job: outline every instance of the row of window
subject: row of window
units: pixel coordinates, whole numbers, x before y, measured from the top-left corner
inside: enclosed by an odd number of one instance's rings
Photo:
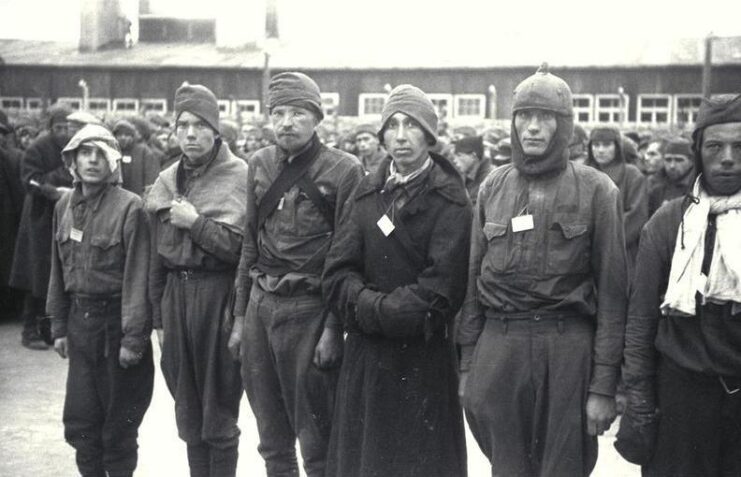
[[[637,111],[636,122],[654,125],[685,123],[694,122],[702,99],[702,95],[679,94],[675,95],[661,94],[642,94],[637,96]],[[609,94],[574,94],[573,99],[575,118],[578,122],[619,123],[628,119],[629,95]],[[486,94],[438,94],[432,93],[428,95],[441,117],[470,118],[486,118]],[[158,98],[145,98],[141,99],[125,98],[110,99],[104,98],[87,98],[87,110],[96,113],[142,113],[150,111],[161,113],[167,113],[167,100]],[[225,115],[246,117],[260,115],[260,100],[230,100],[222,99],[218,101],[220,111]],[[358,99],[359,117],[372,117],[380,115],[387,96],[385,93],[361,93]],[[43,106],[42,98],[0,97],[0,109],[11,109],[40,110]],[[339,93],[322,93],[322,105],[326,116],[331,116],[338,111],[340,100]],[[61,97],[56,100],[76,110],[83,109],[83,98],[75,97]]]

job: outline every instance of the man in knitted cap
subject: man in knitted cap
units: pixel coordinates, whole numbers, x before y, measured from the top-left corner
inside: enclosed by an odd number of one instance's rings
[[[298,437],[305,471],[308,477],[323,476],[342,344],[342,329],[321,298],[321,274],[327,252],[336,235],[334,231],[362,174],[361,165],[353,156],[322,144],[315,131],[323,117],[319,88],[313,80],[302,73],[288,72],[275,75],[270,81],[268,108],[278,144],[258,150],[251,159],[247,187],[247,222],[236,284],[235,325],[229,345],[236,358],[241,358],[243,383],[257,422],[260,439],[259,452],[265,460],[268,476],[299,475],[295,448]]]
[[[227,318],[245,225],[247,169],[246,162],[233,156],[219,134],[219,112],[216,96],[205,86],[185,84],[175,92],[176,136],[182,152],[176,161],[160,173],[146,198],[146,209],[151,214],[152,232],[152,264],[150,282],[154,327],[157,331],[162,351],[162,371],[169,389],[175,400],[175,412],[179,436],[187,443],[187,453],[191,476],[235,476],[238,456],[239,429],[237,425],[241,390],[238,365],[230,358],[227,346],[231,325]]]
[[[366,173],[374,173],[379,163],[385,158],[387,154],[385,150],[380,144],[379,138],[377,136],[377,128],[370,124],[364,124],[357,127],[355,131],[355,143],[357,150],[357,155],[361,162]]]
[[[347,336],[338,392],[326,476],[466,476],[466,456],[463,420],[457,394],[457,378],[452,325],[465,293],[466,266],[471,218],[471,206],[459,173],[447,159],[430,151],[437,141],[437,117],[433,104],[419,88],[403,84],[392,90],[382,110],[382,123],[378,136],[389,154],[372,173],[365,176],[356,190],[326,261],[323,286],[326,300],[342,320]]]
[[[621,360],[627,295],[627,271],[620,192],[606,174],[569,161],[568,149],[573,129],[572,97],[569,85],[543,68],[517,86],[514,92],[512,130],[512,164],[496,168],[481,185],[474,217],[467,292],[458,338],[462,347],[460,391],[472,431],[496,475],[588,475],[596,464],[597,437],[607,430],[615,416],[615,394]]]
[[[37,138],[25,152],[21,165],[21,178],[27,193],[25,198],[16,242],[15,253],[9,285],[26,292],[23,307],[24,325],[22,335],[22,343],[26,348],[39,350],[48,349],[38,331],[37,320],[44,315],[51,260],[52,220],[55,203],[72,184],[72,177],[62,161],[61,151],[69,139],[67,116],[72,112],[64,106],[55,106],[49,110],[48,133]]]
[[[454,142],[454,153],[453,162],[464,178],[465,185],[470,199],[474,206],[476,202],[479,188],[481,184],[493,167],[490,160],[483,158],[484,152],[483,140],[482,136],[471,136],[464,137]]]
[[[122,155],[121,163],[121,173],[122,187],[140,196],[144,196],[156,179],[160,171],[160,161],[145,144],[136,140],[138,135],[135,125],[126,119],[121,119],[115,123],[112,130],[120,146]]]
[[[672,200],[660,208],[643,228],[635,274],[636,284],[632,287],[626,333],[624,378],[629,401],[615,445],[629,461],[643,465],[643,476],[687,475],[700,476],[741,475],[741,448],[739,444],[741,425],[741,241],[738,236],[741,229],[741,95],[720,95],[701,103],[692,137],[695,166],[699,175],[687,195]]]
[[[690,190],[696,177],[691,142],[683,138],[671,138],[665,142],[663,158],[664,164],[662,169],[648,178],[648,206],[649,217],[653,215],[659,207],[675,198],[683,196]]]
[[[76,461],[81,476],[131,477],[137,465],[137,440],[138,428],[151,401],[154,371],[150,338],[152,325],[148,296],[149,246],[150,239],[148,221],[141,198],[117,186],[120,152],[114,136],[101,125],[87,125],[74,135],[63,151],[64,162],[74,178],[74,189],[64,194],[55,206],[50,280],[46,307],[51,318],[55,349],[62,358],[70,358],[63,418],[66,441],[76,450]]]

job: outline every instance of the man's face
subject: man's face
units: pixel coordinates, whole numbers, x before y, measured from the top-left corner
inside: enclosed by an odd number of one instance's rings
[[[591,145],[593,157],[598,164],[604,166],[615,160],[616,146],[614,141],[593,141]]]
[[[474,153],[456,152],[454,154],[453,161],[455,165],[462,174],[468,174],[475,166],[478,162],[478,159]]]
[[[127,150],[133,145],[134,139],[134,134],[126,129],[120,129],[114,134],[122,150]]]
[[[538,109],[528,109],[519,111],[515,115],[515,128],[524,154],[530,156],[542,156],[547,150],[555,134],[557,127],[557,120],[554,112]]]
[[[661,151],[661,142],[651,142],[648,146],[645,151],[644,158],[645,170],[647,174],[653,174],[659,171],[663,165],[663,155]]]
[[[667,176],[673,181],[677,181],[683,178],[690,170],[693,166],[693,162],[688,156],[681,154],[666,154],[664,157],[664,169]]]
[[[70,139],[68,123],[66,120],[62,122],[55,122],[51,127],[51,134],[53,138],[57,145],[64,146]]]
[[[383,134],[384,144],[394,161],[395,166],[401,174],[406,175],[420,168],[428,156],[429,146],[424,130],[418,122],[404,113],[397,112],[388,119]]]
[[[357,148],[358,154],[361,156],[367,156],[372,154],[378,149],[379,143],[378,138],[374,135],[367,132],[362,132],[357,135],[355,139],[355,144]]]
[[[207,122],[195,114],[185,111],[178,118],[176,124],[176,129],[178,144],[183,152],[189,159],[194,160],[200,159],[207,154],[213,149],[216,137],[216,133]]]
[[[710,194],[715,195],[732,195],[741,189],[741,122],[711,125],[704,129],[701,150],[704,182]]]
[[[281,105],[273,108],[270,114],[271,121],[276,134],[276,142],[280,148],[291,153],[295,153],[301,150],[309,141],[312,137],[316,127],[319,123],[316,116],[310,111],[304,108],[292,105]]]
[[[92,185],[101,184],[107,179],[111,172],[108,162],[103,151],[94,145],[83,143],[77,150],[75,161],[77,173],[83,183]]]
[[[250,133],[245,137],[244,150],[248,152],[255,151],[261,147],[260,141],[258,139],[257,135],[253,133]]]

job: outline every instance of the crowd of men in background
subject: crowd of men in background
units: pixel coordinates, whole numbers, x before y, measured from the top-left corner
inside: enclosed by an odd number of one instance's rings
[[[47,112],[43,130],[0,113],[0,270],[2,311],[23,314],[22,346],[35,350],[53,348],[70,363],[64,415],[65,439],[75,448],[78,468],[85,476],[131,476],[137,464],[136,433],[152,396],[153,368],[150,336],[155,329],[162,351],[161,369],[174,400],[179,436],[186,442],[191,476],[234,476],[237,464],[239,400],[244,389],[255,415],[268,476],[298,475],[297,439],[307,476],[467,475],[463,410],[477,443],[492,465],[492,475],[589,475],[597,461],[596,437],[609,429],[617,410],[625,413],[616,446],[626,459],[644,466],[646,475],[734,475],[741,471],[741,453],[734,446],[741,433],[741,253],[735,234],[741,229],[741,95],[705,101],[692,132],[623,131],[613,126],[575,124],[569,85],[543,68],[515,89],[510,128],[448,127],[423,91],[408,84],[392,89],[378,124],[361,124],[341,133],[324,126],[320,89],[310,77],[294,71],[274,76],[270,82],[267,126],[221,120],[215,95],[205,86],[184,84],[175,93],[173,121],[156,115],[103,120],[89,113],[54,107]]]

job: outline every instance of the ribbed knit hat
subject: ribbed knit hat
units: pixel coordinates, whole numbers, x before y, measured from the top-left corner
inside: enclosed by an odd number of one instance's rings
[[[111,132],[115,135],[119,131],[123,130],[129,133],[133,136],[137,135],[136,134],[136,128],[133,123],[126,119],[119,119],[114,125]]]
[[[468,136],[460,139],[454,143],[454,149],[455,153],[473,153],[480,161],[483,156],[483,140],[482,136]]]
[[[203,85],[192,85],[186,83],[179,87],[175,94],[174,104],[176,120],[184,112],[189,112],[199,117],[208,123],[213,130],[218,133],[219,129],[219,112],[218,103],[216,97],[212,91]]]
[[[565,116],[573,116],[572,93],[567,83],[561,78],[550,73],[545,62],[534,74],[524,80],[515,88],[513,102],[513,113],[526,109],[540,109],[550,111]]]
[[[324,118],[320,91],[316,82],[308,76],[299,72],[284,72],[272,77],[268,89],[268,107],[271,112],[276,106],[287,105],[292,105],[304,108],[314,112],[320,121]]]
[[[354,132],[354,136],[356,137],[361,134],[365,133],[370,135],[375,136],[378,130],[378,127],[372,124],[362,124],[357,126]]]
[[[63,122],[67,122],[67,117],[73,112],[65,105],[61,104],[57,104],[48,109],[48,126],[50,130],[55,123]]]
[[[672,138],[666,141],[664,149],[664,155],[682,155],[692,159],[693,155],[692,148],[692,143],[688,140],[684,138],[678,137],[680,138]]]
[[[741,122],[741,94],[736,95],[732,94],[722,94],[709,99],[703,99],[698,111],[695,127],[692,133],[693,145],[693,150],[698,160],[702,137],[702,131],[707,127],[713,125],[734,122]]]
[[[396,113],[401,112],[414,119],[420,124],[429,137],[434,146],[437,142],[437,133],[438,118],[433,104],[422,90],[412,85],[404,84],[396,87],[392,90],[383,107],[382,114],[381,128],[378,132],[379,139],[383,142],[383,134],[387,125],[388,120]]]
[[[589,140],[591,144],[596,141],[605,142],[617,142],[621,141],[620,131],[616,128],[607,126],[602,127],[596,127],[591,131]]]

